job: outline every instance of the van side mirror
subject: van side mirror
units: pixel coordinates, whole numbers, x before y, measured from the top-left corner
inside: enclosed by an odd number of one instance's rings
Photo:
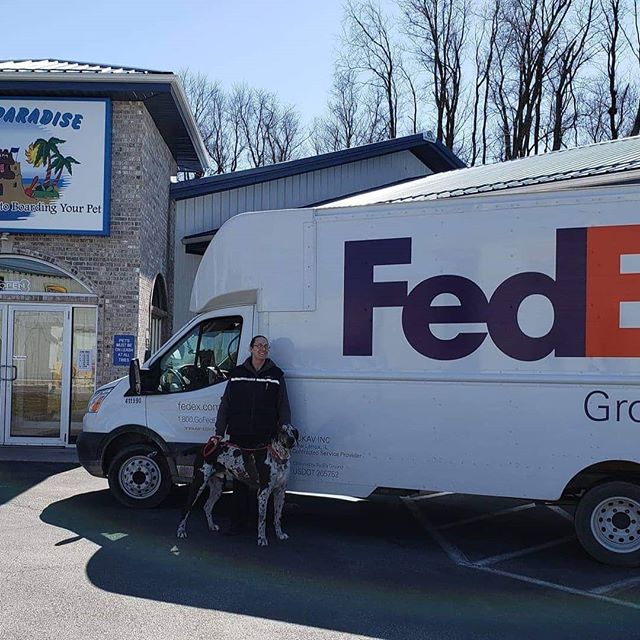
[[[130,361],[129,370],[129,392],[133,395],[141,395],[142,387],[141,383],[140,366],[139,360],[137,358]]]

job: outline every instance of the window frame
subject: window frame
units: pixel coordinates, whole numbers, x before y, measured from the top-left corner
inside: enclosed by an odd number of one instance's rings
[[[229,323],[236,323],[240,326],[237,335],[238,345],[235,361],[232,366],[237,366],[237,362],[244,323],[244,318],[240,315],[231,315],[203,319],[198,323],[189,327],[186,331],[178,336],[176,340],[168,344],[167,348],[162,351],[145,372],[145,377],[149,378],[151,387],[145,391],[145,395],[152,395],[167,396],[179,393],[189,393],[212,387],[228,380],[225,376],[211,383],[201,386],[171,391],[160,389],[160,380],[164,372],[161,368],[161,364],[166,357],[170,355],[194,335],[194,329],[197,329],[197,339],[193,364],[181,365],[198,367],[203,335],[203,327],[210,323],[225,321]]]

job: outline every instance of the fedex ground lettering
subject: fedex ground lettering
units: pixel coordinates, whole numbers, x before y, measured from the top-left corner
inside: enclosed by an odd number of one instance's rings
[[[624,302],[640,302],[640,273],[629,273],[621,268],[621,256],[640,255],[640,225],[560,229],[556,231],[555,278],[540,272],[519,272],[500,283],[490,297],[471,279],[455,275],[440,275],[425,279],[409,292],[406,281],[374,282],[374,266],[411,263],[411,237],[345,242],[344,281],[343,355],[372,356],[373,332],[373,310],[377,307],[402,307],[402,330],[411,347],[426,357],[438,360],[453,360],[466,357],[478,349],[488,335],[499,350],[516,360],[535,361],[554,353],[556,357],[640,357],[640,328],[620,327],[620,305]],[[518,310],[523,301],[531,295],[542,295],[549,300],[554,310],[553,324],[545,336],[533,337],[524,333],[518,324]],[[447,341],[438,337],[429,329],[432,324],[486,324],[487,330],[462,332]],[[434,306],[434,298],[444,293],[453,294],[461,304],[454,306]]]

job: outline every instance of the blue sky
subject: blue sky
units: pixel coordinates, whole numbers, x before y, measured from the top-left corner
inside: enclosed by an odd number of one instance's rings
[[[238,81],[277,92],[283,101],[297,106],[307,122],[322,112],[331,83],[333,55],[338,44],[343,0],[174,0],[104,0],[97,2],[70,0],[60,3],[37,0],[24,5],[23,10],[3,12],[3,47],[0,51],[0,59],[22,59],[49,58],[116,64],[155,69],[177,71],[184,67],[203,72],[229,87]]]

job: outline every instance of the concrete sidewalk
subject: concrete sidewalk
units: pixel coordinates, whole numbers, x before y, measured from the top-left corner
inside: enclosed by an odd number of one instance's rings
[[[17,462],[43,462],[66,463],[78,463],[76,448],[28,446],[0,446],[0,462],[4,461]]]

